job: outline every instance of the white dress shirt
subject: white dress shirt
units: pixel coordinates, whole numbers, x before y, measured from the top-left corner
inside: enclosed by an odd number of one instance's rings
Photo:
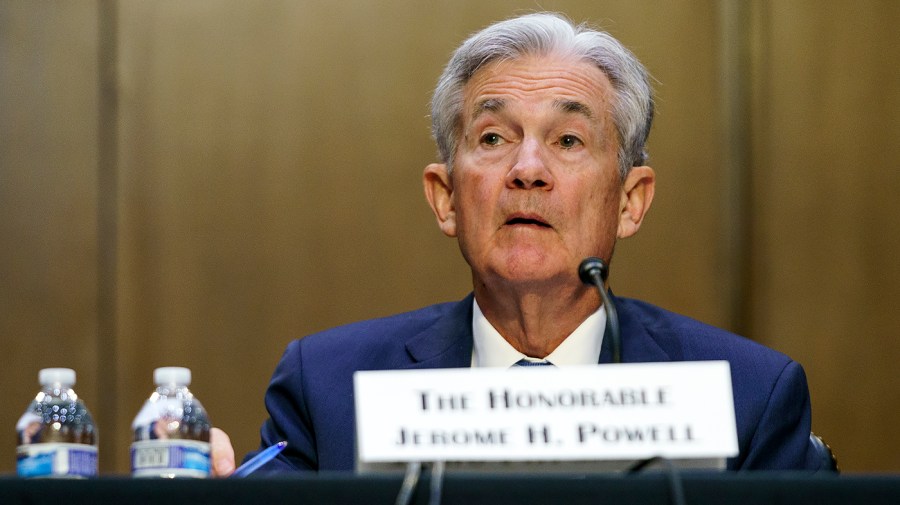
[[[602,306],[584,321],[550,354],[542,360],[525,356],[506,341],[485,317],[477,302],[473,300],[473,317],[472,324],[474,340],[472,362],[472,367],[503,367],[508,368],[524,358],[530,361],[546,361],[558,367],[577,365],[594,365],[598,364],[606,321],[606,315]]]

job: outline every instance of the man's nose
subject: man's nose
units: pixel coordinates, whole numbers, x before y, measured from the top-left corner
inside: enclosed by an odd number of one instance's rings
[[[553,186],[553,178],[545,162],[540,142],[532,139],[527,139],[522,142],[517,150],[514,163],[506,177],[506,186],[511,189],[537,189],[550,190]]]

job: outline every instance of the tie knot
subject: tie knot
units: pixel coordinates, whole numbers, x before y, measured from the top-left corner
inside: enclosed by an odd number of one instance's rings
[[[549,366],[551,367],[556,366],[551,363],[547,361],[530,361],[523,358],[514,364],[514,366],[527,367],[534,367]]]

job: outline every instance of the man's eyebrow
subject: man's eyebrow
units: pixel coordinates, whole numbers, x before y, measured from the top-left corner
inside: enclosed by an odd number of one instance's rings
[[[477,119],[482,113],[489,112],[497,112],[506,107],[506,100],[499,98],[489,98],[480,101],[474,105],[472,113],[472,120]]]
[[[590,120],[594,118],[594,114],[590,108],[586,105],[584,103],[573,100],[563,100],[562,99],[554,101],[553,107],[563,112],[579,114]]]

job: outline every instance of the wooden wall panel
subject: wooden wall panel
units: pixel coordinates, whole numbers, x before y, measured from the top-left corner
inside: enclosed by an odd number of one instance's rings
[[[275,363],[289,340],[328,326],[413,308],[435,299],[434,286],[441,286],[444,299],[464,296],[467,276],[449,241],[441,240],[421,196],[420,173],[435,151],[428,138],[427,90],[439,69],[439,58],[409,54],[421,34],[405,30],[414,21],[401,5],[368,8],[310,3],[269,4],[266,8],[244,3],[197,2],[193,3],[123,4],[121,14],[122,152],[121,156],[120,289],[122,369],[120,381],[126,391],[148,391],[151,368],[166,364],[189,365],[195,372],[196,393],[208,406],[214,422],[230,431],[240,454],[255,447],[265,414],[261,398]],[[141,398],[124,400],[119,425],[127,423]]]
[[[900,299],[900,267],[895,259],[900,255],[900,200],[896,197],[900,186],[900,66],[900,39],[895,28],[900,22],[900,4],[893,2],[807,2],[765,2],[761,18],[764,23],[759,67],[754,176],[755,200],[754,326],[757,334],[804,364],[810,379],[814,411],[814,428],[833,445],[846,469],[857,471],[900,471],[900,441],[895,432],[900,420],[900,387],[895,369],[900,356],[900,320],[894,307]]]
[[[39,389],[37,380],[39,368],[70,367],[77,371],[76,389],[100,422],[101,443],[108,434],[101,421],[107,417],[99,401],[97,313],[97,116],[97,6],[93,3],[3,2],[0,6],[0,360],[0,398],[4,407],[0,414],[0,473],[15,472],[15,423]]]

